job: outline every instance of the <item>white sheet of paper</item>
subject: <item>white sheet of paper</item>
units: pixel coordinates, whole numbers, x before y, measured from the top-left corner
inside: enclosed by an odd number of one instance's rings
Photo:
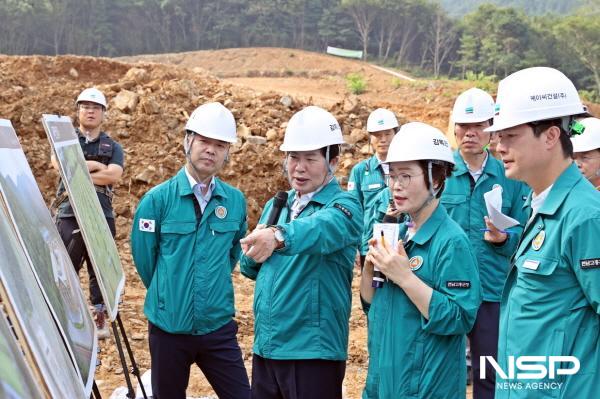
[[[384,239],[386,243],[386,246],[396,249],[398,245],[399,229],[400,224],[394,223],[375,223],[373,226],[373,237],[377,239],[379,245],[381,238],[381,232],[383,231],[384,235]]]
[[[484,198],[488,215],[492,223],[500,230],[505,230],[509,228],[520,224],[518,221],[502,213],[502,186],[497,186],[490,191],[485,193],[484,194]]]

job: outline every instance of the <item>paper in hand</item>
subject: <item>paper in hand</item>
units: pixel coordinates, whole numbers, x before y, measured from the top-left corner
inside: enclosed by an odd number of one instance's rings
[[[385,243],[388,248],[397,249],[398,246],[399,228],[400,225],[396,223],[375,223],[373,226],[373,238],[377,239],[379,245],[381,238],[381,231],[383,231]]]
[[[520,225],[518,221],[502,213],[502,187],[498,185],[494,187],[491,191],[484,193],[484,198],[488,216],[492,224],[499,230],[505,230],[513,226]]]

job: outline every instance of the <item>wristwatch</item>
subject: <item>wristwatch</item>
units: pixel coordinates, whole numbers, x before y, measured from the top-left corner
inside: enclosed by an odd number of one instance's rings
[[[269,226],[269,227],[274,233],[274,237],[276,241],[277,244],[275,249],[277,250],[281,249],[285,247],[285,238],[284,238],[282,229],[278,227],[274,226]]]

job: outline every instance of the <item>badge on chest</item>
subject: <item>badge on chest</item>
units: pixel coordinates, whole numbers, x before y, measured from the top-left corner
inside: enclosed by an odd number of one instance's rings
[[[423,263],[423,258],[420,256],[415,256],[409,259],[409,265],[412,271],[416,271],[418,270],[422,267]]]
[[[536,251],[538,251],[542,246],[544,242],[545,238],[545,232],[546,231],[542,230],[536,236],[532,242],[532,248]]]

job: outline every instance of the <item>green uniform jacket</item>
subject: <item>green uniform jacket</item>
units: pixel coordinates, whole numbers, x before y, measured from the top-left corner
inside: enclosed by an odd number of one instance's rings
[[[498,359],[502,369],[508,371],[507,362],[509,356],[576,356],[580,362],[580,371],[574,375],[558,375],[555,379],[531,380],[504,380],[497,376],[496,398],[600,398],[600,195],[582,175],[573,162],[556,180],[539,212],[525,228],[522,241],[518,245],[503,293],[501,304]],[[529,389],[527,382],[562,383],[559,389]],[[522,382],[521,389],[506,389],[504,383]],[[565,368],[573,368],[572,363],[563,363]]]
[[[286,208],[282,210],[278,224],[284,230],[285,248],[275,252],[261,265],[243,255],[240,263],[242,274],[256,281],[254,299],[255,332],[253,352],[267,359],[312,359],[343,360],[347,359],[347,351],[352,291],[353,263],[360,238],[363,217],[360,205],[354,196],[341,190],[338,181],[334,179],[315,195],[295,220],[289,221],[289,209],[295,197],[295,190],[290,191]],[[272,208],[272,199],[267,203],[259,222],[264,224]]]
[[[348,182],[348,191],[355,194],[362,206],[364,216],[363,225],[366,226],[369,221],[369,217],[372,211],[372,203],[380,192],[387,188],[385,181],[384,172],[376,156],[374,156],[360,162],[352,168]],[[368,250],[368,245],[363,244],[360,248],[360,254],[365,255]]]
[[[368,329],[369,368],[363,398],[382,399],[424,398],[465,398],[466,392],[465,335],[472,329],[481,299],[481,290],[475,256],[472,252],[468,239],[462,230],[448,215],[443,206],[438,206],[431,216],[406,245],[407,254],[414,265],[413,272],[424,282],[433,289],[429,310],[429,320],[425,319],[401,288],[389,281],[385,282],[383,288],[376,290],[371,305],[364,303],[368,316]],[[406,232],[406,226],[401,226],[401,237]],[[380,220],[372,220],[371,226]]]
[[[239,241],[247,232],[245,197],[239,190],[215,178],[215,186],[201,219],[197,222],[194,204],[197,200],[193,193],[183,168],[177,175],[155,187],[143,196],[138,205],[133,224],[131,238],[132,254],[138,272],[147,290],[144,312],[150,322],[168,333],[202,335],[216,330],[230,321],[234,315],[234,294],[231,277],[231,273],[241,253]]]
[[[503,287],[509,270],[510,258],[514,253],[527,218],[523,206],[530,190],[525,184],[505,177],[504,168],[501,162],[489,155],[482,174],[477,181],[472,191],[470,186],[472,178],[460,153],[454,152],[455,167],[451,177],[446,181],[441,200],[451,218],[459,224],[467,234],[478,263],[483,293],[483,301],[500,302]],[[495,245],[484,240],[484,234],[481,230],[486,228],[484,218],[487,214],[484,197],[484,193],[488,192],[498,185],[502,186],[502,212],[507,215],[519,221],[521,225],[510,228],[507,241],[502,245]]]

